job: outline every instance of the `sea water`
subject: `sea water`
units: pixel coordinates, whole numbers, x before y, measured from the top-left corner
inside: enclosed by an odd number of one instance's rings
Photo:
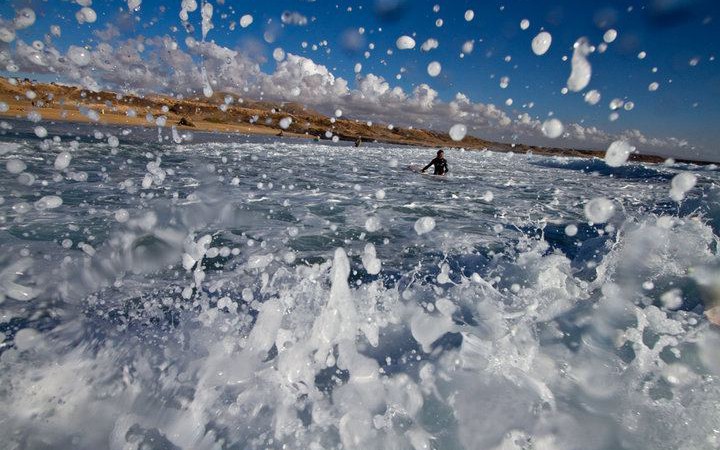
[[[0,434],[6,449],[243,449],[247,448],[550,449],[707,449],[720,447],[720,332],[703,314],[720,296],[718,237],[720,214],[720,175],[715,167],[681,164],[608,166],[602,161],[447,149],[449,177],[423,177],[405,168],[432,160],[435,150],[377,144],[358,148],[316,142],[195,134],[194,139],[164,130],[150,131],[49,125],[47,139],[37,139],[28,125],[15,122],[0,140],[0,400]],[[674,176],[691,173],[697,183],[676,201],[670,196]],[[599,198],[603,223],[589,223],[586,205]]]

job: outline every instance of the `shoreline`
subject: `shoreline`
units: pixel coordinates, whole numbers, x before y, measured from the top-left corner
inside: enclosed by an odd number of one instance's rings
[[[179,99],[163,95],[134,96],[105,91],[92,92],[73,86],[32,82],[28,80],[18,81],[14,84],[0,76],[0,101],[8,105],[7,111],[0,112],[0,117],[27,121],[31,113],[39,114],[42,121],[150,128],[175,128],[179,131],[237,134],[296,138],[320,141],[326,141],[335,136],[342,141],[354,142],[359,138],[364,142],[375,142],[380,144],[405,145],[429,148],[463,148],[470,151],[491,151],[495,152],[583,158],[604,158],[604,151],[541,147],[523,144],[508,144],[489,141],[468,135],[460,142],[453,141],[448,134],[422,129],[394,127],[390,128],[382,124],[373,124],[342,118],[330,118],[296,103],[260,102],[237,100],[227,101],[229,97],[219,93],[210,99],[190,98]],[[664,163],[667,158],[652,155],[632,154],[628,161],[650,163]],[[709,161],[675,159],[675,162],[702,165],[717,164]],[[281,119],[290,122],[281,128]],[[32,99],[28,97],[27,92],[33,92]]]

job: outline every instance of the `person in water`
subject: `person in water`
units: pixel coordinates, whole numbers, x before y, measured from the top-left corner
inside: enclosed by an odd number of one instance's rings
[[[426,166],[422,170],[423,174],[430,166],[434,166],[434,175],[443,175],[448,174],[449,170],[446,159],[444,157],[444,150],[439,150],[436,157]]]

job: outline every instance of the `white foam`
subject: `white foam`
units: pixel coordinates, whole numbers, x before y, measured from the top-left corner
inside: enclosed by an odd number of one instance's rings
[[[69,166],[72,159],[72,155],[67,151],[63,151],[56,156],[54,163],[54,168],[57,170],[64,170]]]
[[[594,49],[584,37],[575,42],[573,53],[571,60],[571,64],[572,68],[571,73],[567,81],[567,86],[570,91],[578,92],[584,89],[589,84],[592,73],[592,68],[587,58],[587,57]]]
[[[565,164],[574,160],[492,153],[452,152],[450,162],[457,176],[441,180],[376,166],[390,158],[427,161],[428,149],[369,146],[358,153],[331,146],[284,142],[170,145],[161,162],[154,153],[114,159],[103,141],[73,148],[74,162],[109,167],[104,179],[64,180],[69,174],[37,171],[38,181],[57,179],[45,194],[84,190],[89,203],[122,182],[121,194],[102,207],[78,206],[68,198],[59,211],[27,209],[21,217],[12,209],[22,200],[8,194],[3,205],[14,225],[54,233],[43,242],[14,235],[0,261],[0,292],[3,317],[23,324],[18,334],[6,333],[0,363],[5,416],[0,427],[8,445],[17,447],[128,448],[144,445],[201,449],[235,445],[250,448],[513,448],[531,442],[538,448],[608,450],[621,443],[628,448],[704,448],[712,444],[718,394],[717,333],[702,314],[717,288],[717,235],[700,217],[647,215],[650,206],[667,203],[667,183],[653,176],[642,182],[573,170],[548,170],[544,163]],[[577,229],[585,199],[600,196],[623,208],[609,226]],[[443,221],[426,236],[415,237],[409,227],[420,215]],[[143,170],[155,171],[168,169],[162,186],[139,192]],[[303,181],[308,164],[335,167],[342,162],[358,171],[314,173],[312,185]],[[693,187],[713,202],[715,173],[704,169]],[[31,316],[48,305],[56,316],[36,329]],[[376,235],[362,233],[367,219],[376,216],[384,228]],[[245,162],[271,167],[281,162],[282,171],[251,173]],[[674,309],[698,295],[703,303],[688,311]],[[22,146],[15,149],[33,170],[38,164]],[[57,150],[32,150],[50,164]],[[86,220],[103,224],[102,234],[85,225]],[[122,164],[141,169],[129,176]],[[647,167],[671,173],[678,167]],[[478,169],[482,177],[465,178]]]
[[[463,124],[455,124],[450,128],[449,133],[450,137],[455,141],[461,141],[466,136],[467,132],[467,127]]]
[[[415,230],[418,235],[422,235],[430,232],[434,229],[436,224],[435,220],[431,217],[422,217],[415,222],[414,227]]]
[[[80,10],[76,12],[75,17],[78,23],[82,24],[87,23],[94,23],[97,19],[97,13],[91,7],[85,6],[80,9]]]
[[[381,261],[377,258],[376,254],[376,250],[374,244],[368,243],[365,247],[362,257],[362,261],[363,265],[368,273],[372,275],[376,275],[380,272],[381,268]]]
[[[239,23],[242,28],[246,28],[252,24],[254,19],[252,15],[246,14],[241,17]]]
[[[13,22],[16,29],[24,29],[30,27],[35,23],[36,19],[36,14],[33,9],[25,7],[20,9],[16,12],[16,16]]]
[[[9,173],[13,174],[17,174],[21,173],[27,169],[27,165],[21,160],[16,158],[12,158],[7,160],[6,165],[6,169]]]
[[[35,207],[40,210],[53,209],[57,208],[62,205],[63,201],[61,197],[53,195],[48,195],[41,198],[35,203]]]
[[[371,232],[375,232],[381,229],[382,225],[380,221],[377,217],[369,217],[365,222],[365,227],[366,231]]]
[[[542,31],[535,36],[532,41],[531,44],[532,51],[537,55],[540,56],[544,55],[549,49],[552,42],[552,38],[551,34],[545,31]]]
[[[635,147],[631,145],[627,142],[622,140],[618,140],[611,143],[606,151],[605,158],[605,163],[612,167],[620,167],[626,163],[631,153],[635,152]]]
[[[280,127],[283,129],[288,129],[292,123],[292,118],[288,117],[284,117],[286,118],[282,118],[279,122]]]
[[[542,125],[541,130],[544,135],[549,138],[554,139],[560,137],[564,131],[564,127],[561,121],[557,119],[553,118],[545,121]]]
[[[671,183],[670,196],[674,201],[678,202],[683,200],[687,192],[691,190],[697,184],[697,178],[694,174],[687,172],[681,172],[673,177]]]
[[[401,50],[406,50],[413,49],[416,45],[415,41],[412,37],[405,35],[404,35],[397,38],[396,43],[396,47]]]
[[[584,95],[584,99],[588,104],[593,105],[597,104],[600,100],[601,99],[601,95],[599,91],[593,89],[589,91]]]
[[[33,129],[33,130],[36,136],[42,139],[43,138],[47,137],[48,133],[45,127],[41,126],[38,126]]]
[[[607,222],[613,215],[615,211],[615,207],[612,201],[603,197],[596,197],[586,203],[584,209],[585,217],[592,223],[598,224]]]
[[[615,29],[609,29],[603,34],[603,39],[606,43],[610,43],[614,42],[617,37],[618,33]]]
[[[209,31],[215,27],[212,23],[212,20],[214,9],[213,5],[208,1],[203,0],[201,8],[201,13],[202,21],[201,23],[202,39],[205,40]]]

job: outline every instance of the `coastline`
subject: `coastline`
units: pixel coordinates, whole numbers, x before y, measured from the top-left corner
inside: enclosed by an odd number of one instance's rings
[[[464,148],[468,150],[486,150],[499,152],[530,153],[548,156],[591,158],[604,158],[604,151],[541,147],[523,144],[511,144],[494,142],[467,135],[461,142],[454,141],[445,133],[421,129],[394,127],[341,118],[330,118],[297,103],[261,102],[235,99],[227,101],[229,97],[219,93],[210,98],[176,98],[156,94],[147,96],[123,95],[108,91],[92,92],[74,86],[18,80],[13,84],[8,79],[0,77],[0,101],[8,105],[7,111],[0,111],[0,118],[27,120],[30,113],[40,114],[41,121],[56,121],[76,123],[154,128],[159,126],[167,128],[176,127],[178,131],[230,133],[323,140],[336,136],[339,140],[355,142],[358,138],[366,142],[436,148]],[[666,158],[652,155],[631,154],[630,161],[662,164]],[[703,165],[711,162],[688,160],[675,160],[679,162]],[[291,118],[291,123],[284,127],[280,126],[281,120]],[[30,91],[35,94],[32,99],[26,94]]]

